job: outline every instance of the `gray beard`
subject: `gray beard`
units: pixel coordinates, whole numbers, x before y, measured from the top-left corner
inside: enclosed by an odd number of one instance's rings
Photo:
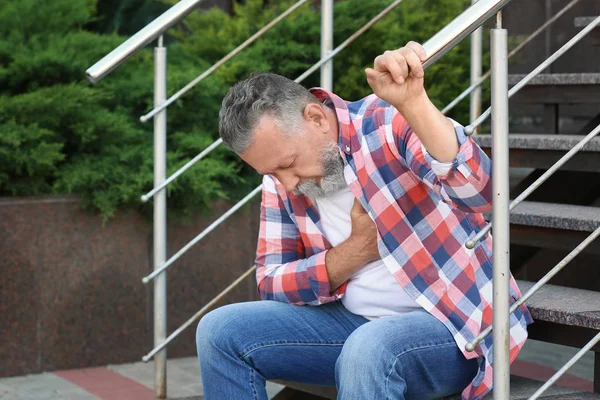
[[[320,185],[313,179],[308,180],[301,183],[294,189],[293,193],[297,195],[302,194],[312,199],[327,197],[337,192],[347,186],[344,176],[344,164],[339,151],[337,144],[333,143],[329,143],[322,148],[321,160],[324,170],[324,174]]]

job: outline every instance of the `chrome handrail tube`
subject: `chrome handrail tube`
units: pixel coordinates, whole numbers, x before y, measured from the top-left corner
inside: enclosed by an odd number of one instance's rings
[[[510,255],[509,168],[509,117],[508,94],[508,33],[506,29],[502,29],[502,11],[497,13],[497,21],[496,28],[490,31],[491,47],[491,104],[495,117],[492,122],[493,141],[492,150],[492,157],[494,164],[492,169],[493,217],[497,230],[493,243],[492,261],[494,266],[492,270],[493,308],[493,358],[494,362],[493,377],[494,399],[508,399],[510,391],[510,341],[508,340],[510,327],[509,322]]]
[[[493,11],[498,7],[503,7],[512,0],[479,0],[461,14],[423,45],[428,56],[427,60],[423,64],[425,69],[431,65],[444,54],[457,44],[443,35],[454,33],[464,38],[479,26],[472,27],[473,22],[481,24],[496,12],[491,12],[485,7],[492,7]],[[295,81],[299,83],[338,54],[342,50],[394,8],[402,2],[402,0],[396,0],[366,24],[330,53],[328,57],[322,59],[298,77]],[[172,182],[184,172],[207,155],[223,142],[217,138],[210,146],[172,175],[160,186],[154,188],[147,193],[141,196],[141,200],[145,202],[163,188]],[[183,93],[173,100],[177,93],[162,106],[166,107],[189,89],[189,85],[179,91]],[[153,111],[142,117],[150,116]],[[201,78],[207,71],[197,79]],[[467,18],[463,22],[462,18]]]
[[[423,44],[427,57],[422,66],[426,69],[438,60],[449,51],[463,39],[469,35],[491,17],[507,5],[512,0],[479,0],[473,4]]]
[[[600,236],[600,227],[599,227],[583,241],[554,267],[547,273],[512,305],[510,309],[511,314],[521,305],[527,301],[539,288],[545,284],[567,265],[588,246]],[[492,332],[493,326],[489,326],[484,330],[472,341],[465,346],[465,349],[470,352],[474,351],[476,345],[480,343],[484,338]]]
[[[581,0],[573,0],[532,33],[516,47],[508,53],[508,58],[509,60],[528,44],[536,37],[550,26],[577,3]],[[491,70],[489,70],[447,105],[441,112],[445,114],[455,107],[461,101],[478,88],[491,76]],[[470,120],[474,120],[477,118],[473,118]]]
[[[510,203],[510,209],[511,211],[523,201],[557,171],[561,167],[580,151],[582,150],[584,146],[597,136],[600,132],[600,124],[587,135],[576,145],[563,156],[551,167]],[[480,240],[489,232],[492,227],[492,223],[488,223],[483,229],[476,234],[473,238],[466,242],[465,246],[469,249],[473,249]]]
[[[332,51],[324,58],[317,62],[295,80],[296,83],[300,83],[322,66],[332,59],[351,43],[402,2],[404,0],[396,0],[388,6],[372,19],[358,30]],[[156,193],[179,177],[180,175],[215,149],[222,143],[222,139],[218,139],[210,145],[195,157],[173,174],[160,185],[155,187],[150,191],[141,197],[141,201],[145,202],[155,195]]]
[[[216,228],[230,216],[247,203],[256,195],[261,191],[263,185],[259,185],[220,217],[184,246],[175,254],[164,263],[160,268],[156,268],[151,274],[142,278],[142,283],[147,283],[163,272],[178,259],[188,250]]]
[[[472,5],[423,45],[426,49],[428,56],[427,60],[423,64],[425,68],[431,65],[436,61],[452,47],[458,43],[449,38],[444,38],[439,32],[452,33],[464,38],[479,26],[473,26],[473,21],[482,24],[490,16],[510,2],[510,0],[480,0]],[[259,186],[211,225],[186,245],[160,268],[154,271],[142,279],[143,283],[147,283],[156,276],[164,271],[186,251],[205,236],[235,211],[252,198],[260,190]],[[337,54],[338,53],[334,50],[327,59],[322,60],[310,68],[315,70]],[[389,6],[368,24],[376,23],[375,19],[381,16],[385,12],[391,10],[392,6],[399,4],[403,0],[396,0],[393,4]],[[153,191],[155,193],[165,187],[163,182],[163,186],[157,187],[144,196],[148,199]],[[306,77],[307,71],[300,77],[296,79],[296,82]],[[336,50],[349,42],[354,35],[342,44]],[[168,179],[164,182],[171,182],[173,181]],[[462,22],[461,17],[466,19]]]
[[[562,368],[558,371],[531,396],[528,400],[536,400],[552,385],[570,368],[589,351],[598,343],[600,343],[600,331],[565,364]]]
[[[182,19],[197,8],[204,0],[181,0],[147,25],[119,46],[113,50],[85,71],[89,82],[96,83],[115,69],[142,48],[157,38],[170,27]]]
[[[169,106],[196,85],[207,77],[250,45],[293,12],[309,0],[300,0],[286,10],[237,47],[222,58],[201,74],[179,90],[164,102],[150,111],[139,118],[142,123],[147,121],[163,109]]]
[[[334,33],[333,29],[334,23],[334,0],[321,0],[321,38],[320,57],[321,59],[326,58],[333,49],[334,45]],[[331,91],[333,90],[333,61],[329,61],[321,67],[320,82],[320,86],[325,89]]]
[[[509,99],[536,76],[539,74],[570,49],[600,24],[600,16],[599,16],[593,20],[593,21],[553,54],[515,85],[509,92]],[[468,135],[472,135],[476,128],[482,124],[491,114],[491,108],[489,108],[478,118],[465,128],[465,133]]]
[[[256,266],[253,266],[241,275],[233,282],[210,301],[195,314],[190,318],[170,335],[161,343],[154,348],[142,358],[142,361],[147,362],[155,355],[164,348],[181,333],[203,315],[226,295],[242,282],[256,270]]]

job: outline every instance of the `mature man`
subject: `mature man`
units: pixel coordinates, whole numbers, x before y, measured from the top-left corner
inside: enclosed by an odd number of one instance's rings
[[[232,87],[223,102],[220,118],[220,134],[226,145],[264,176],[259,239],[256,259],[258,288],[263,301],[228,305],[206,315],[198,326],[197,345],[206,399],[266,399],[265,380],[279,379],[337,387],[340,399],[432,399],[463,391],[463,398],[480,399],[491,389],[492,380],[490,336],[470,354],[464,345],[492,322],[491,240],[489,236],[470,251],[463,244],[485,224],[481,213],[491,209],[491,161],[472,140],[465,136],[462,126],[444,117],[430,101],[423,87],[425,50],[412,41],[402,48],[379,55],[365,74],[374,94],[352,104],[321,88],[307,90],[288,79],[272,74],[256,74]],[[523,305],[510,317],[511,362],[525,342],[531,317]],[[511,301],[521,294],[511,277]]]

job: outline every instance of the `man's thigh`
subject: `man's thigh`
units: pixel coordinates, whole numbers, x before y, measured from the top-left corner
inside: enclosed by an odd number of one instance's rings
[[[319,306],[296,306],[273,301],[258,301],[227,305],[207,314],[199,325],[198,335],[209,335],[212,344],[242,359],[253,367],[267,379],[280,379],[306,383],[335,386],[335,363],[348,336],[357,328],[369,321],[346,310],[339,301]],[[200,344],[204,339],[198,337],[200,357],[202,357]]]
[[[423,310],[374,320],[356,329],[348,338],[337,366],[339,379],[343,390],[344,382],[352,381],[351,376],[362,376],[366,385],[377,384],[383,398],[429,399],[441,397],[462,391],[476,375],[478,363],[476,359],[467,360],[459,350],[449,330],[432,315]]]

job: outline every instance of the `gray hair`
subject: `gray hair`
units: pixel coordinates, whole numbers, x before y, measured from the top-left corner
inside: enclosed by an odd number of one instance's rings
[[[320,103],[317,98],[301,85],[289,79],[279,75],[270,73],[255,73],[231,87],[223,100],[219,116],[219,134],[225,145],[238,154],[244,152],[250,145],[253,139],[253,131],[263,115],[272,115],[280,128],[287,134],[296,132],[302,123],[304,109],[310,103]]]

